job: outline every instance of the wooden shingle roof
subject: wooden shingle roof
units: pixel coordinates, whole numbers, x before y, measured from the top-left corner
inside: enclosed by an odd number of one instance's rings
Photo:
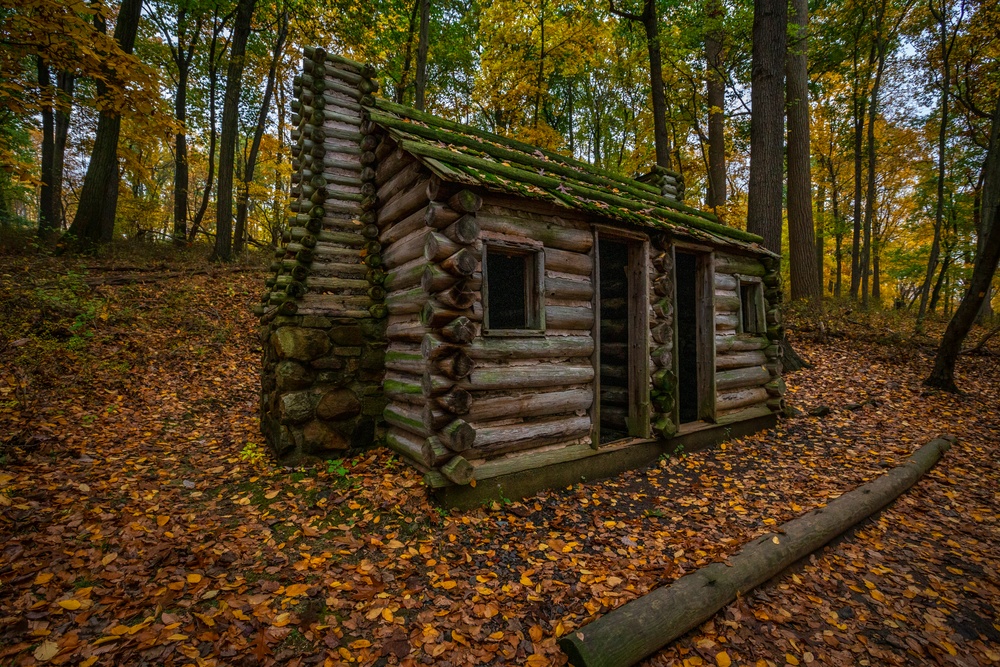
[[[617,222],[657,229],[694,240],[743,249],[758,254],[772,254],[761,245],[762,237],[721,224],[715,216],[662,196],[658,187],[629,178],[611,174],[578,160],[385,100],[376,98],[374,105],[363,107],[366,118],[383,129],[406,151],[418,159],[443,180],[531,198],[574,209]]]

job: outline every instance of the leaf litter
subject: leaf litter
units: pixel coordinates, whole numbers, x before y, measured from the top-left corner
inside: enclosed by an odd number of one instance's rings
[[[928,355],[851,337],[798,343],[817,368],[788,376],[789,403],[804,410],[827,404],[829,416],[785,419],[776,430],[658,462],[645,470],[469,511],[445,511],[430,502],[419,475],[380,450],[335,463],[288,469],[265,458],[257,421],[259,342],[251,307],[262,281],[260,273],[184,274],[168,281],[103,285],[80,293],[59,311],[37,281],[67,282],[64,264],[29,257],[0,278],[4,319],[0,432],[7,433],[0,461],[0,664],[381,665],[566,664],[555,642],[592,619],[710,562],[723,561],[749,540],[881,474],[936,434],[951,432],[960,440],[942,462],[894,505],[759,591],[748,594],[647,661],[648,665],[923,664],[986,665],[1000,663],[1000,604],[997,436],[1000,432],[1000,369],[995,356],[964,358],[958,370],[962,397],[926,391],[919,384],[931,364]]]

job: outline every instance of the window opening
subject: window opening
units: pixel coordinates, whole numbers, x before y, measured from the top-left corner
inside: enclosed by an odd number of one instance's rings
[[[539,293],[539,252],[496,245],[489,245],[484,248],[484,316],[487,332],[518,331],[542,330],[542,323]]]
[[[762,333],[766,330],[764,324],[763,303],[762,284],[755,282],[746,282],[740,281],[741,319],[742,333]]]

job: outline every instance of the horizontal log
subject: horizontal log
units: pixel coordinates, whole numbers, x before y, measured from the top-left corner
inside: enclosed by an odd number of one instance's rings
[[[465,316],[461,316],[449,323],[441,327],[439,334],[443,339],[453,343],[462,344],[466,344],[472,341],[476,336],[478,332],[478,325]]]
[[[380,242],[390,247],[393,244],[416,231],[426,227],[426,223],[427,207],[417,210],[394,224],[386,226],[379,235]]]
[[[421,310],[420,317],[420,321],[430,329],[436,329],[449,323],[459,317],[466,316],[470,321],[479,322],[482,318],[482,313],[481,309],[477,311],[472,309],[458,310],[452,309],[442,305],[435,300],[431,299],[425,303]]]
[[[739,324],[739,315],[735,313],[716,313],[715,318],[715,326],[716,330],[735,331]]]
[[[436,229],[442,229],[450,225],[464,215],[446,204],[432,201],[429,204],[425,212],[425,224]]]
[[[422,341],[423,337],[428,331],[426,327],[418,321],[404,321],[402,322],[391,322],[387,325],[386,334],[387,338],[391,341],[413,342],[418,343]]]
[[[716,360],[716,369],[720,370],[756,366],[761,366],[767,363],[767,356],[762,350],[755,350],[753,351],[739,352],[717,353]]]
[[[416,376],[393,372],[387,373],[383,381],[383,394],[392,401],[398,401],[408,403],[416,403],[422,405],[426,402],[423,393],[421,382],[421,376]]]
[[[456,452],[462,452],[472,447],[477,436],[477,432],[468,422],[460,418],[456,418],[440,430],[437,436],[446,447]]]
[[[561,639],[558,646],[568,655],[570,663],[578,667],[621,667],[634,664],[713,617],[723,607],[773,578],[857,524],[890,504],[928,472],[951,447],[949,440],[935,439],[920,448],[904,463],[878,478],[842,495],[826,505],[783,524],[774,532],[755,538],[738,553],[721,562],[712,563],[620,607]]]
[[[438,370],[445,376],[453,380],[459,380],[468,376],[476,365],[463,349],[459,348],[454,354],[437,359]]]
[[[425,207],[440,186],[440,181],[435,177],[418,179],[410,188],[397,194],[381,206],[378,213],[378,224],[382,228],[400,221],[415,212]]]
[[[473,449],[478,452],[487,451],[494,453],[516,449],[522,449],[521,445],[531,445],[534,441],[551,439],[572,440],[589,433],[591,426],[590,416],[571,416],[544,419],[522,423],[490,427],[482,426],[477,429]]]
[[[419,437],[426,438],[432,434],[424,423],[422,409],[418,404],[394,402],[388,405],[383,412],[383,416],[387,423],[404,430]]]
[[[733,313],[738,314],[741,309],[741,299],[737,296],[732,296],[720,295],[716,292],[714,299],[716,313]]]
[[[745,387],[750,387],[761,386],[771,380],[771,375],[766,368],[758,367],[744,368],[721,371],[715,374],[717,391]]]
[[[538,359],[588,357],[594,352],[594,339],[589,336],[561,336],[510,338],[497,338],[481,337],[474,340],[465,350],[472,359],[479,360]]]
[[[385,361],[385,369],[419,377],[427,370],[427,363],[419,349],[415,349],[409,346],[402,348],[395,344],[386,352]]]
[[[768,399],[768,392],[762,387],[749,387],[740,389],[725,391],[727,390],[719,391],[716,400],[716,410],[720,412],[735,410],[744,408],[752,405],[765,404]]]
[[[589,409],[593,402],[593,390],[589,388],[571,389],[537,393],[517,392],[511,395],[476,399],[466,418],[469,422],[478,423],[513,417],[537,417],[574,412]]]
[[[738,274],[750,276],[761,277],[765,275],[766,271],[763,265],[755,258],[742,256],[723,254],[720,253],[715,255],[715,270],[716,274],[722,273],[729,274]]]
[[[483,230],[510,236],[517,236],[542,242],[546,248],[550,248],[578,253],[589,253],[593,245],[593,233],[588,229],[571,228],[552,219],[546,222],[501,214],[495,206],[481,211],[476,216]]]
[[[324,261],[320,258],[312,262],[309,267],[311,275],[316,275],[340,277],[348,278],[357,276],[364,277],[368,271],[368,267],[360,263],[347,263],[331,261]]]
[[[628,433],[628,411],[627,407],[611,405],[604,405],[603,400],[600,412],[601,428],[610,428]]]
[[[545,310],[546,328],[556,330],[592,330],[594,322],[594,311],[588,307],[546,306]]]
[[[386,276],[384,283],[385,288],[390,291],[404,291],[416,286],[420,285],[425,269],[427,265],[422,256],[420,256],[410,261],[388,270]]]
[[[588,364],[572,363],[574,364],[541,364],[526,366],[476,368],[466,379],[459,383],[461,387],[470,391],[500,390],[564,386],[588,383],[594,379],[594,368]]]
[[[461,455],[456,455],[440,468],[440,473],[446,478],[455,484],[460,485],[466,485],[470,483],[474,477],[475,468]]]
[[[751,334],[738,334],[734,335],[716,335],[716,354],[721,355],[728,352],[739,352],[765,349],[770,345],[770,341],[765,337],[758,336]]]
[[[544,287],[546,298],[556,298],[570,300],[589,301],[593,298],[594,292],[593,283],[588,280],[576,280],[546,275],[544,282]]]
[[[377,196],[379,201],[388,202],[397,194],[411,188],[419,179],[429,177],[422,164],[418,162],[413,162],[405,166],[389,178],[377,188]]]
[[[445,290],[437,293],[435,296],[438,302],[446,306],[457,310],[461,310],[470,308],[480,300],[480,294],[466,288],[462,280]]]
[[[628,370],[627,366],[619,364],[612,364],[602,363],[600,366],[600,375],[602,383],[610,382],[614,384],[619,384],[623,386],[627,384],[628,376]]]
[[[407,290],[391,292],[386,296],[385,302],[390,314],[396,315],[403,314],[419,313],[422,309],[428,298],[427,293],[419,286]]]
[[[415,435],[405,430],[393,427],[389,429],[386,435],[386,442],[392,450],[429,468],[435,467],[428,450],[425,449],[426,438]]]
[[[432,230],[422,226],[407,235],[391,243],[383,253],[383,260],[388,270],[392,269],[422,257],[427,239]]]
[[[440,408],[453,414],[460,415],[467,414],[473,405],[473,400],[472,395],[468,390],[456,387],[434,398],[433,403]]]
[[[479,195],[469,190],[460,190],[451,196],[448,200],[449,207],[460,214],[470,214],[478,212],[482,208],[483,200]]]
[[[375,181],[377,185],[383,184],[395,175],[404,169],[407,165],[415,162],[415,159],[407,152],[398,148],[383,160],[379,162],[376,168]]]
[[[601,385],[601,405],[609,404],[612,405],[627,405],[629,398],[629,391],[627,387],[621,386],[615,386]],[[603,415],[603,406],[602,413]]]
[[[593,272],[593,261],[589,255],[552,248],[544,248],[544,261],[546,271],[552,271],[556,272],[590,276]]]

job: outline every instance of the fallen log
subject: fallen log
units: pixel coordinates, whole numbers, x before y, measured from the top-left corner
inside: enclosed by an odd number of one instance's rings
[[[725,563],[713,563],[618,608],[560,640],[559,645],[575,667],[612,667],[633,665],[714,616],[724,606],[772,578],[892,502],[921,478],[951,446],[953,440],[945,436],[930,441],[910,456],[906,462],[878,478],[844,494],[827,505],[784,524],[777,531],[757,538]]]

